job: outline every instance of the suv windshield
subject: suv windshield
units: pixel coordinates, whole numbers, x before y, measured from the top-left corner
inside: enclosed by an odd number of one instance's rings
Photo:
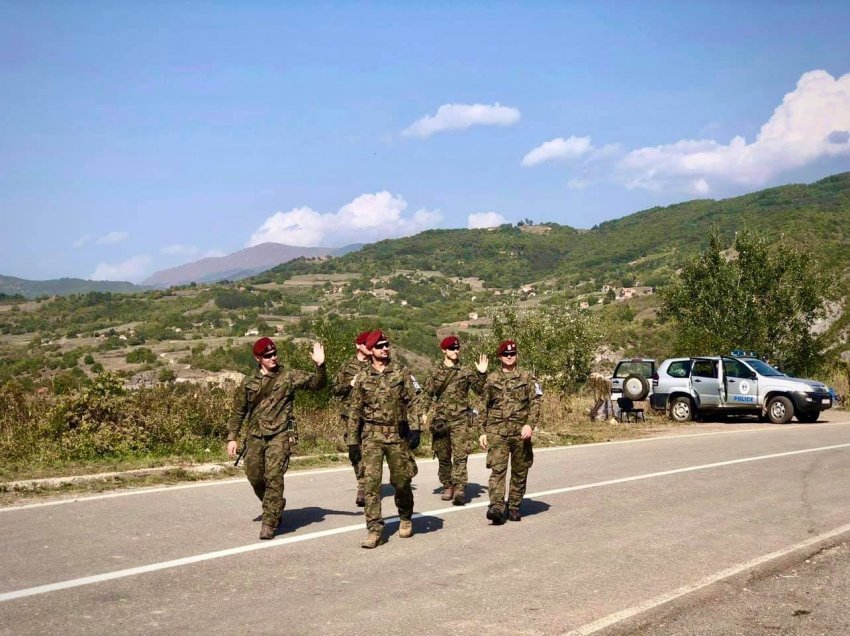
[[[758,359],[752,358],[754,359],[746,359],[746,363],[755,369],[761,376],[772,377],[782,376],[786,375],[782,373],[768,364]]]
[[[631,374],[635,374],[647,378],[651,377],[654,372],[654,360],[629,360],[627,361],[622,361],[618,364],[614,374],[614,378],[625,378]]]

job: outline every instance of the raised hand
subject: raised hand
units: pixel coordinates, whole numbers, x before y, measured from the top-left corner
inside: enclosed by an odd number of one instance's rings
[[[481,373],[485,373],[487,370],[489,361],[487,354],[481,354],[478,362],[476,365],[476,369]]]
[[[321,366],[325,360],[325,354],[323,346],[320,342],[317,341],[313,343],[313,350],[311,356],[312,359],[317,366]]]

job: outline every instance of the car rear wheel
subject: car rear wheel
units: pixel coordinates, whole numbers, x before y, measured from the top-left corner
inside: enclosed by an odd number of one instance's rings
[[[647,379],[637,374],[629,374],[623,381],[623,395],[635,401],[637,401],[645,399],[649,392],[649,383]]]
[[[771,423],[778,424],[785,424],[789,422],[794,415],[794,409],[790,400],[783,396],[778,396],[771,399],[767,406],[767,415]]]
[[[679,422],[687,422],[693,420],[693,408],[691,400],[686,397],[677,397],[671,401],[669,408],[669,418],[674,421]]]
[[[813,412],[807,413],[798,413],[796,417],[800,423],[813,423],[817,421],[819,417],[820,413],[817,411]]]

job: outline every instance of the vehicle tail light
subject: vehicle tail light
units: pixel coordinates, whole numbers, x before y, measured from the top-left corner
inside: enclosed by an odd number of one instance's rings
[[[653,385],[653,387],[658,387],[659,377],[657,372],[654,372],[651,377]]]

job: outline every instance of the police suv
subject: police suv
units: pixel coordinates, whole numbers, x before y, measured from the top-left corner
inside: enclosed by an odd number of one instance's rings
[[[822,411],[832,407],[832,397],[827,386],[818,381],[789,377],[758,358],[727,356],[692,357],[689,372],[685,377],[675,379],[667,389],[666,407],[670,419],[681,422],[690,421],[698,414],[707,413],[737,415],[757,415],[764,421],[780,424],[788,423],[795,415],[799,422],[816,422]]]

